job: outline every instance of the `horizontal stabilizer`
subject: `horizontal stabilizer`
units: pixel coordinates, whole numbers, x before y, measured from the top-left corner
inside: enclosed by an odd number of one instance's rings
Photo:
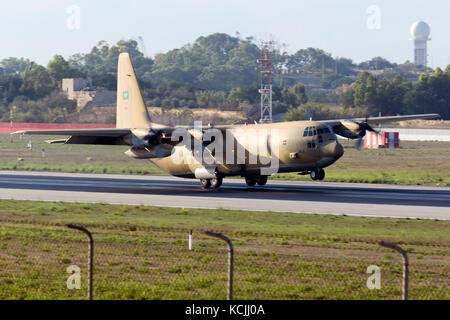
[[[19,134],[40,135],[56,135],[87,136],[110,137],[119,137],[124,136],[131,133],[130,129],[114,128],[107,128],[103,129],[69,129],[57,130],[59,129],[53,130],[24,130],[15,132],[12,134]]]

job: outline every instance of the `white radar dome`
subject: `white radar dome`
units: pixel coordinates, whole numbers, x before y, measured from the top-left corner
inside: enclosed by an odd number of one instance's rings
[[[422,21],[416,21],[411,27],[410,32],[412,40],[429,40],[430,32],[430,28],[428,24]]]

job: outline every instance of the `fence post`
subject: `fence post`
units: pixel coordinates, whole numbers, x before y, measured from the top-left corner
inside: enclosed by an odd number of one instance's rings
[[[89,240],[89,272],[88,293],[88,298],[89,300],[93,300],[93,277],[94,255],[94,243],[92,235],[86,228],[78,225],[72,224],[66,224],[67,228],[75,229],[83,232],[88,236]]]
[[[233,290],[233,279],[234,257],[234,253],[232,243],[230,239],[224,235],[223,234],[210,231],[205,231],[205,234],[214,237],[224,240],[227,243],[228,247],[228,296],[228,300],[232,300]]]
[[[395,250],[400,253],[402,254],[403,260],[404,261],[403,268],[403,300],[408,300],[408,291],[409,271],[409,262],[407,254],[408,253],[399,246],[395,244],[390,243],[383,241],[379,241],[379,245]]]

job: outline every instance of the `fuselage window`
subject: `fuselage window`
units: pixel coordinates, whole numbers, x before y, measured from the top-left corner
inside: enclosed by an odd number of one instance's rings
[[[316,147],[316,145],[315,140],[311,140],[313,141],[308,141],[307,143],[307,147],[311,149],[315,149]]]

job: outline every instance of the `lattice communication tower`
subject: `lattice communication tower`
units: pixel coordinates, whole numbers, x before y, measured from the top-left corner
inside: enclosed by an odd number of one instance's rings
[[[261,58],[256,61],[260,64],[261,86],[259,90],[261,97],[261,114],[260,123],[272,123],[272,92],[273,70],[272,65],[273,45],[273,41],[262,43],[261,48]]]

